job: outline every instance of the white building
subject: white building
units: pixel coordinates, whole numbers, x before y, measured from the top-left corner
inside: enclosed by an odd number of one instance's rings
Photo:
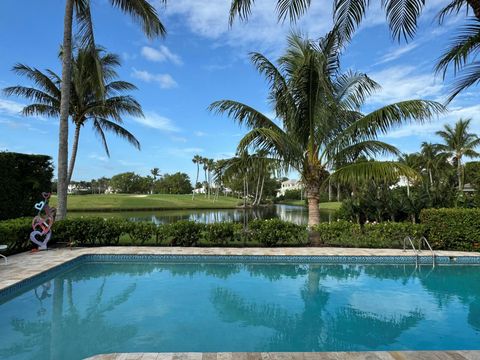
[[[303,190],[303,185],[300,180],[286,180],[288,181],[284,181],[281,183],[281,187],[277,193],[277,197],[282,196],[284,196],[286,191],[291,190]]]

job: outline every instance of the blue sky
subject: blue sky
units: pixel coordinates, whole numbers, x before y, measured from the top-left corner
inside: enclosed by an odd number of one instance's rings
[[[233,156],[238,141],[245,130],[234,124],[232,120],[209,113],[206,108],[213,101],[227,98],[242,101],[268,114],[272,112],[266,101],[267,85],[249,62],[248,53],[256,50],[274,59],[283,52],[287,32],[294,28],[316,39],[331,27],[331,1],[314,1],[311,10],[293,28],[289,23],[278,24],[274,15],[275,0],[263,0],[257,4],[248,23],[236,22],[232,28],[228,27],[229,0],[172,0],[166,8],[157,7],[168,32],[166,39],[148,40],[129,18],[110,6],[106,0],[92,0],[96,42],[122,57],[122,66],[118,71],[121,79],[134,83],[140,89],[133,94],[143,106],[146,118],[125,117],[125,125],[141,142],[142,150],[138,151],[113,135],[108,136],[111,158],[106,156],[99,140],[87,124],[82,130],[74,180],[87,180],[131,170],[146,176],[152,167],[159,167],[162,173],[183,171],[194,177],[195,169],[190,159],[196,154],[215,159]],[[433,67],[455,28],[463,22],[464,16],[450,18],[447,24],[439,27],[433,19],[442,2],[431,0],[422,17],[418,34],[410,43],[397,43],[391,39],[380,8],[372,8],[367,19],[344,52],[342,60],[343,68],[366,72],[384,87],[365,105],[365,111],[396,101],[417,98],[444,100],[450,83],[433,74]],[[60,73],[60,64],[57,55],[62,36],[64,0],[1,0],[0,8],[0,87],[29,83],[10,72],[11,67],[18,62],[42,69],[49,68]],[[19,113],[25,103],[24,99],[8,98],[0,94],[0,150],[47,154],[57,158],[58,119],[23,118]],[[471,117],[474,132],[480,133],[476,88],[471,88],[451,104],[449,114],[431,123],[423,125],[411,124],[395,129],[384,138],[405,152],[417,151],[422,141],[437,141],[435,131],[461,117]]]

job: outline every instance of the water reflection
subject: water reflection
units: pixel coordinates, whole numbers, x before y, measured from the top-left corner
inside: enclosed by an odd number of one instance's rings
[[[416,271],[413,266],[327,265],[316,264],[186,263],[97,263],[83,264],[0,305],[0,359],[80,359],[98,353],[120,352],[243,351],[327,351],[467,349],[476,349],[480,341],[480,267],[468,266],[447,267],[439,266],[432,271]]]
[[[201,210],[197,209],[181,210],[148,211],[136,212],[106,212],[90,213],[72,212],[68,215],[72,217],[97,215],[104,217],[117,217],[128,218],[137,221],[150,221],[156,224],[162,224],[185,220],[203,223],[232,222],[242,223],[258,219],[267,219],[278,218],[282,220],[292,222],[296,224],[303,225],[307,224],[308,220],[307,209],[302,206],[280,205],[250,209],[211,209]],[[321,222],[327,222],[332,221],[334,216],[334,211],[321,210]]]

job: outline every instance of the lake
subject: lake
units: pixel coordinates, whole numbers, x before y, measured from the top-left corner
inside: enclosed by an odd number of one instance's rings
[[[271,219],[275,218],[301,225],[307,224],[308,220],[307,208],[302,206],[282,205],[275,205],[253,209],[198,209],[176,210],[150,211],[127,211],[105,212],[69,212],[68,217],[94,216],[126,218],[135,221],[150,221],[156,224],[164,224],[184,220],[193,221],[202,223],[235,222],[241,223],[259,219]],[[334,211],[328,210],[321,210],[321,222],[327,222],[334,220]]]

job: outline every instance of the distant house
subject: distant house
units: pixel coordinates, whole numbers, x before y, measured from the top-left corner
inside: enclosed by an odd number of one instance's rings
[[[291,190],[301,190],[304,188],[302,182],[299,180],[286,180],[288,181],[284,181],[281,183],[281,187],[277,192],[277,197],[282,196],[284,196],[286,191]]]
[[[67,193],[70,194],[82,194],[91,192],[91,188],[88,187],[84,185],[77,183],[72,183],[68,185],[67,189]]]
[[[468,183],[466,183],[463,188],[463,192],[468,193],[472,193],[476,191],[476,190],[472,184]]]

